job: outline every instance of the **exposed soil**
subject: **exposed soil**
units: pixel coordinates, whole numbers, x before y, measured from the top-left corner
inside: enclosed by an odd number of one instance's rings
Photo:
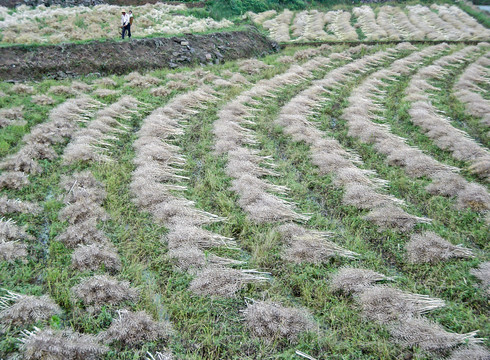
[[[118,41],[98,41],[82,44],[69,44],[42,46],[14,46],[0,48],[0,80],[32,80],[46,78],[63,78],[96,73],[101,75],[116,74],[124,74],[132,71],[168,67],[172,68],[184,66],[213,63],[219,63],[224,61],[265,55],[279,50],[279,45],[257,32],[253,27],[246,31],[225,32],[206,35],[196,35],[190,34],[182,37],[164,38],[153,38]]]

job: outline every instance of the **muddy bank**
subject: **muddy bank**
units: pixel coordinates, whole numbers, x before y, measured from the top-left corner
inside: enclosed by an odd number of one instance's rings
[[[225,32],[206,35],[188,35],[180,37],[164,38],[138,39],[130,41],[96,41],[84,44],[67,44],[44,46],[16,46],[0,48],[0,80],[35,80],[45,78],[62,78],[90,74],[106,75],[111,74],[124,74],[133,71],[168,67],[172,68],[184,66],[223,62],[227,60],[260,56],[274,52],[279,49],[278,45],[252,29],[245,31]]]

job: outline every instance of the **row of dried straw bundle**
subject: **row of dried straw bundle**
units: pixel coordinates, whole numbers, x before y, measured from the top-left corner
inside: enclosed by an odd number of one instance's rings
[[[99,269],[114,273],[120,270],[121,262],[115,248],[103,232],[97,229],[97,223],[108,219],[109,217],[102,206],[107,196],[102,183],[98,182],[90,171],[86,171],[62,177],[60,185],[65,191],[64,201],[66,205],[59,213],[60,221],[66,221],[70,224],[62,233],[57,236],[56,240],[61,241],[65,246],[75,249],[72,255],[72,267],[78,271],[95,271]]]
[[[352,9],[353,14],[357,17],[357,21],[356,26],[359,26],[366,37],[367,40],[377,40],[386,39],[388,36],[387,32],[376,22],[376,18],[375,14],[373,10],[370,6],[364,5],[360,7],[356,7]]]
[[[411,6],[407,6],[409,17],[413,24],[417,24],[420,29],[425,32],[426,36],[429,40],[462,40],[466,38],[465,34],[439,17],[437,14],[427,7],[418,4]]]
[[[327,30],[333,32],[336,40],[345,41],[354,41],[358,40],[358,35],[355,29],[351,24],[351,13],[347,11],[341,10],[337,10],[335,11],[330,11],[326,13],[325,18],[327,22]]]
[[[106,198],[106,193],[102,184],[96,180],[90,172],[86,171],[62,178],[60,185],[66,192],[64,200],[68,205],[60,212],[60,220],[66,220],[71,224],[67,230],[57,238],[70,247],[78,246],[72,254],[72,267],[79,271],[91,271],[104,270],[115,275],[121,268],[121,262],[115,248],[102,231],[96,228],[97,222],[105,220],[108,216],[102,206]],[[118,318],[113,320],[110,327],[105,331],[86,341],[96,349],[101,342],[108,344],[116,341],[126,346],[133,346],[142,342],[165,338],[169,336],[171,329],[170,323],[166,321],[156,322],[145,311],[135,312],[124,310],[118,310]],[[79,284],[72,287],[71,292],[75,301],[81,301],[86,310],[92,313],[98,313],[102,306],[119,306],[137,301],[139,297],[139,289],[131,287],[129,281],[120,281],[115,276],[107,275],[95,275],[81,279]],[[25,340],[25,353],[34,348],[51,355],[55,352],[55,348],[48,346],[53,342],[57,343],[60,349],[64,351],[73,346],[62,332],[46,329],[40,332],[29,333]],[[103,116],[120,115],[119,107],[107,108]]]
[[[169,248],[168,257],[174,261],[179,269],[198,274],[191,284],[190,290],[199,295],[232,296],[248,282],[262,281],[261,277],[240,270],[230,269],[223,266],[242,264],[242,262],[213,255],[206,255],[204,250],[222,246],[233,248],[237,245],[233,240],[202,228],[204,225],[225,220],[225,219],[196,208],[193,202],[174,195],[174,192],[186,189],[180,183],[187,178],[181,174],[181,168],[185,163],[185,159],[181,154],[181,148],[171,143],[184,133],[185,123],[189,118],[218,100],[218,94],[211,87],[203,86],[195,90],[176,96],[165,106],[157,109],[145,118],[134,145],[136,152],[135,162],[136,168],[132,175],[131,189],[135,197],[134,201],[138,206],[152,214],[156,220],[169,228],[166,238]]]
[[[17,107],[4,108],[0,109],[0,129],[7,126],[14,125],[21,126],[26,124],[23,118],[24,115],[23,106],[15,106]]]
[[[313,71],[328,68],[335,59],[347,59],[352,53],[362,48],[355,49],[351,49],[342,54],[335,54],[328,57],[318,56],[308,61],[301,66],[292,66],[285,72],[267,80],[260,81],[253,87],[225,106],[219,113],[219,118],[214,125],[214,132],[217,138],[215,149],[219,154],[228,153],[228,161],[226,169],[227,174],[233,178],[231,189],[239,195],[239,205],[244,209],[251,220],[260,223],[279,221],[300,221],[308,219],[292,210],[291,204],[270,193],[286,195],[287,188],[275,185],[261,178],[263,176],[273,176],[277,174],[269,167],[260,166],[270,159],[259,155],[258,151],[245,146],[253,145],[255,141],[253,132],[242,126],[251,123],[250,117],[253,109],[248,104],[256,105],[255,98],[274,97],[277,90],[285,86],[297,84],[313,77]],[[325,238],[325,233],[308,230],[297,225],[289,224],[279,229],[284,239],[285,247],[283,257],[286,261],[299,262],[309,261],[317,263],[322,262],[333,256],[353,257],[357,254],[344,249]]]
[[[375,177],[373,172],[360,169],[358,166],[361,162],[358,156],[344,149],[339,142],[332,138],[326,139],[324,135],[308,118],[318,110],[318,105],[326,93],[331,93],[359,74],[370,71],[374,66],[391,58],[406,47],[400,45],[398,49],[391,49],[366,56],[329,72],[325,78],[313,82],[311,86],[294,97],[282,108],[279,117],[274,121],[284,128],[285,133],[291,135],[294,141],[305,142],[311,146],[311,155],[313,163],[318,166],[321,174],[333,174],[335,185],[342,186],[345,190],[343,203],[362,209],[369,209],[373,211],[365,217],[383,228],[389,227],[408,232],[417,222],[428,222],[428,219],[414,216],[404,212],[398,205],[403,202],[393,197],[382,193],[378,189],[387,183]]]
[[[384,93],[381,88],[387,85],[385,81],[395,76],[409,73],[423,58],[430,57],[447,50],[448,44],[440,44],[425,49],[406,58],[396,61],[388,68],[374,73],[352,92],[349,98],[349,106],[342,115],[349,125],[348,135],[358,139],[364,143],[373,144],[377,152],[387,156],[386,161],[389,165],[400,166],[410,177],[420,177],[427,176],[434,181],[426,188],[430,193],[447,196],[457,196],[457,207],[469,207],[479,210],[488,208],[490,204],[490,198],[483,186],[468,182],[462,177],[454,173],[455,169],[443,164],[416,148],[409,146],[404,139],[391,133],[388,125],[374,122],[373,120],[382,120],[378,111],[382,110],[379,104],[383,102]]]
[[[63,160],[64,164],[72,164],[76,162],[105,162],[110,161],[110,157],[104,153],[112,146],[111,141],[117,140],[117,135],[127,131],[128,127],[118,121],[122,119],[126,120],[136,113],[138,108],[142,103],[130,96],[124,96],[116,102],[98,111],[95,116],[95,119],[89,122],[85,128],[81,128],[72,135],[71,141],[66,148],[63,155]]]
[[[490,65],[490,52],[487,52],[465,70],[454,85],[453,89],[455,97],[465,105],[466,110],[469,114],[479,118],[481,118],[481,123],[483,126],[490,127],[490,101],[484,98],[482,95],[485,91],[480,85],[488,83],[490,75],[488,68]]]
[[[250,11],[244,14],[245,18],[248,18],[252,20],[255,24],[260,25],[266,20],[278,14],[276,10],[269,10],[261,13],[254,13]]]
[[[304,11],[297,13],[293,21],[293,25],[291,26],[292,34],[296,41],[319,41],[334,40],[333,36],[328,34],[325,30],[327,19],[326,13],[316,10],[312,10],[308,11]]]
[[[290,41],[290,25],[292,20],[294,16],[294,12],[286,9],[284,11],[273,18],[265,21],[262,24],[263,27],[269,31],[271,38],[279,42],[285,42]]]
[[[446,4],[432,4],[430,8],[437,10],[439,17],[443,20],[448,23],[463,34],[464,39],[469,40],[484,40],[490,38],[490,30],[484,27],[468,14],[458,7],[454,5],[449,6]]]
[[[24,259],[28,254],[27,250],[28,248],[27,244],[23,243],[22,240],[33,240],[32,236],[27,233],[24,228],[17,225],[14,220],[1,218],[0,221],[0,261],[13,262],[17,259]]]
[[[5,13],[5,16],[1,16],[0,27],[3,31],[3,41],[19,43],[46,42],[57,43],[72,40],[83,40],[109,37],[113,38],[117,37],[119,29],[117,25],[120,14],[120,6],[103,4],[91,7],[82,6],[72,7],[60,7],[55,5],[47,7],[43,5],[33,8],[18,7],[15,13]],[[226,19],[218,21],[210,18],[200,18],[189,15],[183,15],[178,13],[184,7],[159,3],[133,7],[133,11],[138,14],[138,30],[144,34],[166,33],[170,34],[198,32],[231,26],[232,22]],[[37,25],[38,21],[44,22],[42,28]],[[107,28],[106,24],[114,24]]]
[[[433,352],[450,351],[463,344],[470,346],[470,350],[462,348],[469,352],[474,351],[478,354],[483,350],[475,344],[482,342],[483,339],[476,338],[477,331],[464,334],[451,333],[435,322],[425,319],[422,315],[431,311],[446,306],[443,300],[423,295],[406,292],[389,286],[375,284],[381,281],[392,280],[384,275],[371,270],[356,268],[342,268],[330,278],[330,285],[332,290],[346,294],[352,294],[362,310],[363,315],[367,321],[373,321],[387,327],[396,342],[408,347],[416,346],[427,352]],[[463,349],[455,351],[456,356]]]
[[[483,147],[467,135],[467,133],[452,126],[451,120],[445,116],[432,105],[430,94],[425,90],[439,90],[430,84],[430,80],[439,79],[445,75],[449,75],[452,73],[451,66],[458,68],[457,64],[463,63],[465,58],[472,56],[482,50],[476,46],[468,46],[459,51],[441,58],[435,62],[432,66],[420,69],[414,76],[409,86],[406,91],[407,99],[414,100],[409,111],[410,118],[413,123],[421,128],[424,133],[441,149],[449,151],[455,159],[470,163],[470,170],[479,176],[488,180],[490,179],[490,153]]]
[[[33,127],[30,133],[26,134],[23,139],[25,145],[15,154],[9,156],[0,163],[0,168],[7,170],[0,175],[0,186],[18,189],[28,184],[25,173],[34,174],[41,172],[42,168],[35,160],[44,159],[53,159],[58,156],[52,147],[53,144],[63,142],[66,137],[71,137],[78,127],[77,122],[85,120],[89,118],[95,108],[99,106],[98,102],[91,98],[84,96],[77,98],[68,100],[51,110],[49,114],[49,121]]]
[[[268,164],[269,158],[260,155],[259,151],[248,147],[256,144],[254,133],[245,126],[254,123],[249,119],[255,109],[251,106],[260,104],[255,98],[275,97],[274,92],[282,87],[299,83],[311,77],[313,69],[327,68],[332,60],[328,58],[320,56],[307,61],[303,66],[292,66],[285,72],[266,80],[261,80],[250,89],[244,92],[224,106],[218,113],[218,120],[214,122],[213,132],[216,137],[215,149],[218,154],[228,154],[228,161],[226,167],[226,174],[233,178],[232,190],[240,196],[239,204],[251,220],[258,223],[262,223],[278,221],[303,221],[309,218],[297,213],[294,209],[292,204],[271,193],[272,192],[284,195],[287,189],[272,184],[261,178],[265,176],[274,176],[278,174],[271,168],[274,164]]]
[[[379,26],[383,27],[387,34],[387,38],[391,40],[423,40],[427,34],[416,26],[416,24],[412,24],[405,13],[400,7],[385,5],[380,8],[376,20]]]

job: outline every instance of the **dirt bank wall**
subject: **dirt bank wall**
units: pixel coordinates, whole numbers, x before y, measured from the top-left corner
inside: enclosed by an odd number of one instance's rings
[[[102,75],[115,74],[123,74],[133,71],[168,67],[172,68],[197,64],[218,63],[223,61],[264,55],[279,50],[278,45],[251,28],[250,30],[242,31],[215,33],[207,35],[188,35],[180,37],[141,39],[118,41],[98,41],[82,44],[68,44],[44,46],[14,46],[0,48],[0,80],[34,80],[44,78],[63,78],[94,73]]]

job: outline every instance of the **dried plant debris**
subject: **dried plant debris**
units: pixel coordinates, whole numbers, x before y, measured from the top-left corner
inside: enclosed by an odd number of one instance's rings
[[[248,327],[254,335],[268,342],[272,342],[276,340],[286,339],[290,342],[295,342],[300,333],[313,330],[316,326],[310,313],[305,310],[292,307],[285,307],[277,303],[266,301],[254,301],[248,305],[243,312],[245,316],[245,320]]]
[[[14,326],[23,327],[39,321],[48,320],[55,315],[60,315],[62,312],[61,308],[51,299],[47,295],[39,296],[34,296],[18,294],[7,290],[7,295],[0,297],[0,323],[6,326]]]
[[[471,274],[478,278],[481,282],[483,286],[486,290],[489,295],[490,295],[490,262],[484,262],[476,269],[471,269]]]
[[[92,335],[78,333],[71,330],[65,330],[61,331],[48,328],[42,329],[35,328],[35,331],[23,331],[23,337],[19,340],[23,343],[20,347],[24,359],[29,360],[97,360],[109,350],[106,346],[100,344],[96,336]]]
[[[407,232],[413,229],[414,226],[419,223],[431,223],[430,219],[423,217],[419,217],[409,214],[399,207],[392,205],[387,205],[373,210],[363,217],[363,218],[376,224],[379,228],[379,230],[391,229],[403,232]]]
[[[93,91],[93,95],[95,95],[101,97],[106,97],[113,96],[119,94],[119,91],[110,89],[100,88]]]
[[[10,125],[22,125],[23,117],[23,106],[17,106],[19,107],[15,107],[0,109],[0,128]]]
[[[73,268],[80,271],[95,270],[102,268],[113,273],[119,271],[121,268],[121,262],[115,248],[107,244],[93,244],[89,245],[80,245],[72,254],[72,264]]]
[[[236,248],[236,242],[231,238],[226,237],[201,228],[196,226],[191,226],[184,224],[179,224],[171,229],[171,231],[167,234],[166,239],[168,243],[168,247],[171,249],[175,248],[191,246],[192,245],[197,247],[200,249],[206,249],[216,247],[221,247]]]
[[[144,342],[166,339],[168,340],[172,332],[171,324],[167,321],[162,321],[156,322],[145,311],[134,312],[126,310],[118,310],[118,318],[114,320],[108,330],[100,336],[110,343],[116,341],[128,346],[133,346],[138,344]]]
[[[97,307],[107,304],[108,305],[115,305],[125,301],[137,301],[140,292],[135,288],[131,288],[129,281],[119,281],[112,277],[105,275],[95,275],[95,276],[83,279],[80,283],[72,288],[72,292],[74,296],[82,300],[85,305],[94,305]]]
[[[22,188],[26,186],[30,183],[27,176],[24,172],[16,171],[7,171],[0,174],[0,188],[5,188],[17,190]]]
[[[445,302],[439,299],[434,299],[424,295],[408,293],[397,289],[385,286],[372,286],[365,289],[359,294],[357,300],[361,305],[364,315],[369,319],[380,323],[385,324],[404,318],[411,317],[423,314],[435,309],[445,306]]]
[[[17,259],[22,259],[28,256],[27,249],[27,245],[19,242],[20,241],[8,241],[0,240],[0,261],[13,262]]]
[[[420,234],[413,234],[405,247],[408,256],[408,260],[413,263],[434,263],[452,258],[465,258],[472,257],[473,255],[472,251],[460,245],[454,245],[445,240],[432,231],[428,231]]]
[[[199,272],[196,277],[191,283],[189,289],[195,294],[203,296],[215,296],[232,297],[248,283],[260,283],[268,280],[263,274],[252,270],[240,270],[221,267],[209,267]]]
[[[20,84],[16,84],[9,90],[12,92],[18,94],[32,94],[34,93],[34,89],[32,86],[18,83]]]
[[[43,94],[39,95],[36,95],[32,97],[33,104],[34,103],[38,105],[51,105],[55,103],[55,100],[51,97],[47,95]]]
[[[24,213],[37,214],[41,211],[41,207],[37,204],[25,201],[21,201],[17,199],[10,199],[6,196],[0,196],[0,214],[19,213]]]
[[[238,63],[240,72],[241,71],[250,74],[256,74],[267,68],[271,67],[271,65],[268,65],[261,61],[256,59],[246,59],[248,60],[243,60]]]
[[[80,198],[75,202],[68,205],[61,210],[58,217],[60,221],[66,221],[72,225],[78,223],[82,222],[86,222],[87,220],[94,219],[98,221],[105,221],[109,217],[104,208],[89,198]]]
[[[107,195],[101,182],[97,181],[90,171],[85,171],[80,173],[76,173],[71,176],[62,176],[60,183],[60,185],[67,193],[64,199],[66,203],[69,203],[85,199],[90,199],[99,204],[103,202]]]
[[[97,229],[97,219],[92,218],[83,222],[68,226],[66,230],[55,238],[57,240],[63,243],[68,247],[73,248],[81,244],[106,244],[110,242],[109,240],[102,231]]]
[[[333,291],[338,291],[347,294],[356,293],[364,290],[377,282],[392,279],[380,273],[367,269],[363,269],[346,267],[340,269],[337,273],[332,276],[330,282],[330,286]]]
[[[206,266],[212,265],[216,266],[237,265],[245,264],[243,263],[245,262],[232,259],[220,257],[210,253],[206,254],[201,250],[196,247],[192,246],[187,246],[181,247],[174,248],[169,251],[167,255],[169,258],[174,259],[178,268],[184,271],[189,270],[193,268],[202,268]]]
[[[16,225],[12,219],[5,220],[4,218],[0,218],[0,241],[14,240],[21,239],[33,239],[32,235],[27,234],[23,228]]]
[[[472,345],[480,342],[483,340],[476,337],[477,331],[464,334],[452,333],[445,330],[438,324],[422,318],[416,317],[414,318],[407,318],[400,322],[392,324],[389,329],[391,334],[397,342],[405,346],[410,347],[416,346],[426,351],[438,351],[450,349],[461,344],[468,344]]]
[[[455,350],[447,360],[490,360],[490,353],[487,349],[482,346],[476,345],[468,346]]]
[[[317,264],[325,261],[334,256],[341,256],[349,258],[355,258],[358,254],[345,249],[326,239],[332,234],[324,232],[309,230],[295,224],[286,224],[276,228],[287,246],[283,253],[283,259],[296,263],[308,262]]]

